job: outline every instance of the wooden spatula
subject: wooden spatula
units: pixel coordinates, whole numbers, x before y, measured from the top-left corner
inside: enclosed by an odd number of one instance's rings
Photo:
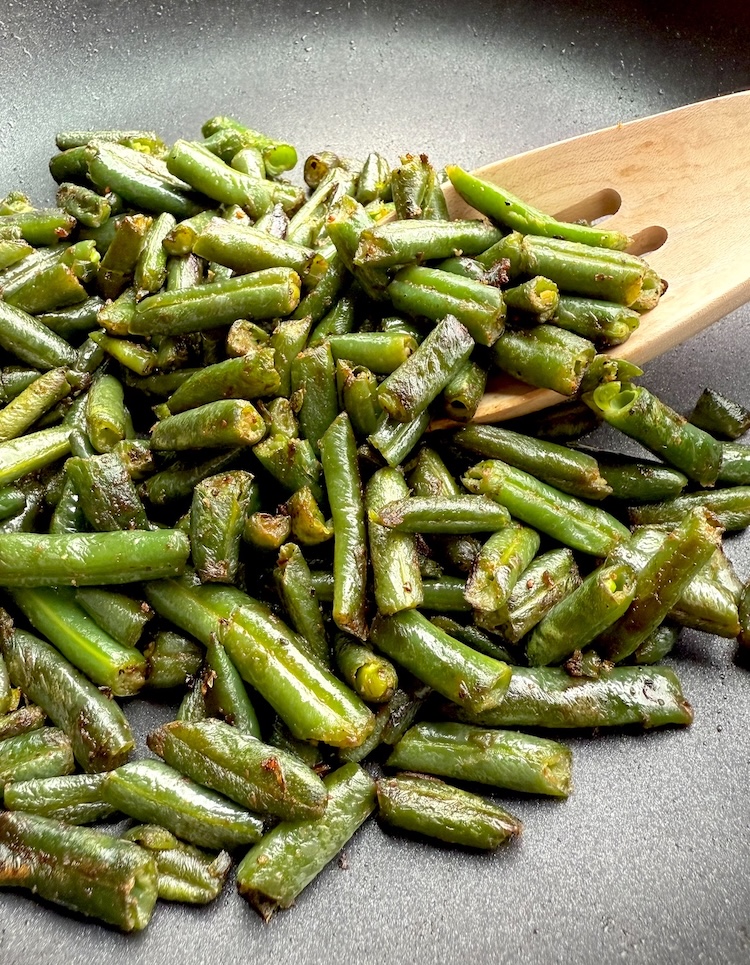
[[[609,215],[605,225],[633,236],[631,251],[642,255],[670,283],[657,308],[642,316],[640,327],[626,343],[610,353],[641,364],[686,340],[750,299],[750,91],[705,101],[568,140],[490,164],[475,172],[478,176],[494,181],[545,211],[556,214],[561,220],[598,219]],[[561,401],[563,397],[549,390],[532,389],[508,377],[492,382],[474,421],[493,422],[528,413]],[[476,213],[448,185],[446,193],[452,217],[476,217]]]

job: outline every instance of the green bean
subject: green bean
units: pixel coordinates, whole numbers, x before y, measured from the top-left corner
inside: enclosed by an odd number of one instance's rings
[[[176,721],[165,725],[150,733],[148,739],[149,748],[177,770],[203,785],[220,793],[251,811],[288,820],[309,820],[322,816],[326,807],[326,790],[320,778],[292,755],[263,743],[220,721],[207,720],[195,723]]]
[[[377,616],[372,627],[372,640],[379,649],[435,690],[454,702],[478,712],[482,708],[490,708],[501,702],[510,678],[510,670],[506,664],[473,650],[433,625],[417,610],[406,610],[389,617]]]
[[[485,222],[468,220],[440,221],[399,220],[369,228],[362,232],[354,260],[355,265],[361,266],[395,267],[422,261],[449,257],[459,250],[469,256],[481,253],[499,240],[501,233]]]
[[[334,658],[339,673],[346,683],[364,700],[369,703],[384,703],[390,700],[398,686],[398,677],[395,669],[389,661],[373,652],[369,647],[349,639],[345,634],[337,634],[334,640]]]
[[[243,531],[243,540],[259,550],[276,551],[291,537],[291,521],[285,514],[273,514],[261,512],[253,512],[245,519]]]
[[[157,866],[158,896],[164,900],[196,904],[206,904],[216,899],[220,894],[231,867],[231,857],[225,850],[216,855],[206,853],[179,840],[163,828],[152,825],[141,825],[128,829],[123,836],[123,840],[132,841],[151,854]]]
[[[465,423],[470,422],[474,417],[485,392],[488,375],[487,368],[470,358],[459,367],[443,390],[442,396],[447,416],[455,421]]]
[[[334,361],[329,344],[325,342],[301,351],[292,362],[291,375],[291,385],[293,392],[299,392],[302,400],[298,412],[299,424],[301,435],[310,441],[316,454],[320,456],[320,442],[326,431],[338,415],[338,402]]]
[[[323,780],[329,797],[323,817],[310,821],[282,822],[245,856],[237,870],[238,889],[265,921],[269,920],[277,909],[290,907],[301,892],[336,855],[375,808],[375,784],[367,773],[354,763],[347,763]]]
[[[102,788],[104,799],[123,813],[145,823],[158,823],[169,831],[197,846],[218,849],[230,849],[259,840],[262,834],[262,822],[258,817],[216,793],[201,786],[159,760],[141,760],[119,767],[108,774]]]
[[[462,447],[487,458],[501,460],[542,480],[569,494],[589,499],[601,499],[611,494],[611,489],[601,471],[593,452],[584,452],[551,442],[538,439],[498,426],[472,425],[454,432],[451,439]]]
[[[388,284],[388,277],[385,268],[359,265],[355,260],[362,232],[373,227],[373,219],[365,208],[348,195],[344,195],[331,205],[330,212],[326,225],[327,233],[337,252],[339,257],[370,297],[376,299],[382,299]]]
[[[11,811],[21,811],[64,822],[69,825],[87,824],[108,817],[114,812],[114,808],[103,800],[101,793],[102,784],[105,779],[105,774],[68,774],[61,776],[40,777],[15,782],[7,786],[5,792],[5,807]]]
[[[456,317],[468,330],[474,340],[481,345],[492,346],[503,332],[506,311],[503,298],[499,289],[447,272],[432,268],[412,266],[399,270],[388,287],[388,295],[397,311],[403,311],[411,315],[424,316],[436,321],[450,314]]]
[[[227,204],[237,204],[247,209],[253,218],[262,215],[275,200],[272,184],[259,178],[255,178],[230,167],[204,146],[194,142],[179,140],[174,143],[166,161],[167,168],[172,175],[182,180],[209,198]]]
[[[38,704],[51,720],[64,732],[71,742],[76,760],[86,771],[95,772],[112,769],[125,761],[134,744],[129,725],[120,708],[79,672],[50,645],[32,635],[19,630],[9,631],[4,628],[2,646],[11,678],[31,700]]]
[[[62,151],[87,145],[93,140],[119,144],[147,154],[160,155],[165,151],[165,145],[154,131],[128,130],[108,130],[106,131],[72,131],[58,132],[55,138],[56,146]]]
[[[20,735],[7,738],[0,743],[0,798],[2,798],[5,788],[13,782],[20,782],[36,778],[55,777],[72,773],[75,767],[71,742],[62,731],[51,727],[44,727]]]
[[[679,627],[664,622],[652,632],[633,654],[633,662],[642,665],[651,665],[660,663],[671,651],[676,644],[679,636]]]
[[[404,533],[472,534],[479,532],[492,532],[504,529],[510,522],[510,514],[501,506],[487,497],[464,495],[450,496],[421,497],[417,496],[398,499],[382,505],[370,518],[380,525]]]
[[[70,429],[67,425],[40,430],[0,444],[0,485],[11,483],[34,471],[42,469],[70,451]]]
[[[429,611],[440,613],[463,612],[469,612],[472,608],[465,598],[466,581],[462,578],[450,576],[442,576],[435,579],[424,579],[422,584],[424,597],[423,608]]]
[[[326,521],[310,486],[302,486],[293,493],[284,505],[284,511],[289,517],[292,535],[301,545],[312,546],[325,542],[333,537],[334,533],[332,524]]]
[[[218,116],[207,120],[202,127],[202,133],[204,137],[209,137],[219,131],[228,129],[238,132],[245,147],[250,146],[257,148],[262,153],[266,167],[268,176],[273,177],[293,168],[297,162],[297,153],[294,147],[281,141],[274,140],[266,135],[250,129],[230,117]]]
[[[345,413],[336,417],[321,439],[321,458],[329,503],[331,507],[335,535],[334,550],[334,593],[333,618],[338,627],[364,640],[367,636],[366,607],[366,582],[368,557],[361,481],[357,462],[356,443],[348,417]]]
[[[468,577],[464,594],[466,600],[474,609],[482,612],[484,627],[491,627],[496,619],[495,615],[505,607],[512,589],[539,549],[540,537],[536,531],[515,522],[511,522],[486,540]]]
[[[689,581],[709,559],[721,541],[721,529],[717,521],[703,508],[690,509],[675,529],[671,531],[637,576],[636,594],[629,608],[622,617],[599,636],[596,643],[596,650],[617,663],[633,653],[656,628],[676,604]]]
[[[4,442],[19,436],[32,425],[46,412],[70,394],[71,386],[67,378],[67,370],[63,368],[55,368],[41,375],[7,404],[0,412],[0,442]]]
[[[18,812],[0,813],[0,880],[4,886],[23,887],[40,896],[82,914],[98,918],[126,932],[143,930],[148,923],[157,899],[157,869],[152,859],[141,847],[89,828],[75,828],[51,819]]]
[[[32,367],[45,370],[51,369],[61,366],[74,366],[77,354],[65,340],[53,332],[41,322],[5,301],[0,301],[0,347]]]
[[[193,722],[206,719],[209,715],[206,698],[208,687],[208,675],[205,668],[187,680],[188,689],[177,710],[176,719]]]
[[[493,360],[500,369],[530,385],[551,389],[563,395],[571,396],[577,393],[586,370],[595,356],[595,347],[588,340],[550,324],[536,326],[528,330],[505,331],[493,345]]]
[[[312,321],[310,315],[280,322],[271,335],[271,346],[275,353],[275,364],[280,380],[278,391],[279,395],[288,397],[291,393],[291,375],[293,359],[304,349],[308,339]]]
[[[310,658],[294,633],[263,604],[230,587],[214,585],[192,586],[176,581],[152,582],[146,588],[148,598],[157,611],[206,644],[215,633],[244,679],[267,699],[288,725],[295,737],[310,740],[321,740],[334,746],[355,746],[363,741],[373,727],[373,717],[363,703],[315,660]]]
[[[240,275],[268,268],[285,267],[297,271],[306,287],[313,288],[322,279],[328,267],[326,259],[316,250],[272,236],[266,232],[250,226],[229,223],[214,217],[200,232],[193,245],[193,252],[200,257],[224,265]]]
[[[124,146],[96,140],[88,145],[87,169],[90,180],[101,190],[112,190],[134,207],[153,212],[168,212],[176,218],[187,218],[197,213],[198,207],[188,194],[189,186],[182,180],[172,175],[163,161],[159,158],[148,156]]]
[[[330,659],[329,647],[323,618],[311,580],[309,568],[301,550],[296,544],[288,543],[281,547],[274,573],[275,582],[285,610],[293,628],[306,642],[310,651],[314,655],[325,665],[329,665]]]
[[[378,809],[379,817],[390,826],[414,832],[452,844],[488,850],[492,850],[520,834],[522,829],[521,823],[497,804],[472,793],[453,787],[439,780],[407,774],[394,776],[377,781]]]
[[[380,454],[391,467],[397,466],[404,461],[425,432],[430,421],[429,411],[424,411],[411,421],[406,423],[400,422],[389,417],[384,413],[380,423],[375,431],[368,436],[368,441]]]
[[[195,642],[179,634],[168,631],[159,631],[150,642],[144,651],[146,663],[146,682],[149,687],[157,689],[168,689],[185,685],[187,679],[199,673],[203,660],[203,649]]]
[[[445,169],[452,184],[467,203],[477,210],[512,230],[528,234],[563,238],[588,245],[622,250],[629,244],[630,238],[620,232],[609,230],[596,225],[562,222],[544,213],[492,182],[481,179],[465,171],[457,165],[451,165]]]
[[[692,708],[683,695],[677,676],[667,667],[616,667],[596,678],[572,677],[562,668],[532,668],[514,667],[510,685],[503,704],[492,712],[472,717],[481,725],[493,727],[539,727],[559,729],[578,728],[592,728],[640,724],[647,728],[671,724],[689,725],[693,718]]]
[[[580,585],[556,604],[542,619],[532,631],[526,646],[527,660],[532,667],[561,662],[576,650],[582,650],[623,615],[635,597],[637,584],[635,571],[626,564],[617,564],[599,567],[586,577]]]
[[[491,730],[460,723],[419,723],[408,731],[394,749],[386,762],[387,766],[428,773],[500,787],[522,792],[567,797],[571,789],[571,752],[566,746],[558,742],[513,731]]]
[[[558,326],[590,340],[603,347],[615,346],[624,343],[640,324],[639,313],[616,303],[569,295],[562,295],[552,321]]]
[[[192,449],[215,448],[225,448],[241,446],[253,446],[263,438],[266,432],[265,423],[256,408],[249,402],[237,399],[227,399],[204,404],[164,419],[153,428],[151,438],[151,447],[155,450],[182,451]]]
[[[241,732],[257,739],[261,738],[261,731],[257,716],[241,676],[221,643],[212,635],[206,646],[206,667],[210,677],[210,686],[206,696],[207,709]]]
[[[225,280],[212,281],[192,287],[157,293],[139,302],[128,326],[129,333],[139,335],[174,335],[229,324],[240,318],[269,319],[288,315],[300,301],[300,279],[295,271],[285,268],[271,268]]]
[[[253,447],[253,453],[263,467],[286,491],[293,493],[304,486],[308,486],[316,500],[322,499],[323,492],[320,479],[322,470],[311,443],[307,440],[289,438],[279,435],[267,437]]]
[[[164,529],[151,532],[142,531],[72,534],[6,534],[0,544],[0,584],[6,587],[47,586],[83,586],[126,583],[177,575],[183,572],[189,552],[189,540],[177,530]]]
[[[314,345],[332,336],[349,334],[353,332],[355,325],[355,301],[351,296],[343,295],[336,302],[330,310],[320,320],[310,335],[309,344]]]
[[[365,493],[369,544],[374,576],[374,595],[379,612],[389,614],[420,606],[423,598],[422,584],[414,537],[407,533],[393,532],[388,530],[372,517],[395,498],[404,497],[409,491],[401,474],[393,468],[384,468],[374,473],[367,485]]]
[[[513,516],[560,541],[564,545],[595,556],[605,556],[616,543],[629,535],[629,531],[613,517],[599,508],[591,506],[540,481],[528,474],[496,460],[488,460],[476,465],[465,474],[462,480],[469,491],[489,496],[507,508]]]
[[[46,715],[42,709],[34,705],[30,705],[23,707],[16,707],[12,709],[0,716],[0,741],[36,730],[45,726],[46,720]],[[11,692],[15,704],[20,697],[20,691],[16,689]]]
[[[124,646],[99,627],[77,602],[73,590],[66,588],[27,587],[13,590],[10,595],[34,628],[48,639],[76,667],[95,683],[108,689],[117,696],[131,696],[140,690],[145,680],[146,663],[142,654],[133,647]]]
[[[336,364],[338,386],[343,408],[349,416],[355,435],[366,436],[376,431],[382,414],[382,409],[378,400],[378,385],[377,378],[369,368],[362,366],[351,367],[347,361],[339,360]]]
[[[79,497],[79,504],[87,520],[95,531],[150,529],[149,522],[134,483],[118,455],[113,452],[82,458],[74,456],[66,464],[67,476]]]
[[[473,624],[465,625],[450,617],[443,614],[431,617],[430,622],[438,628],[468,646],[472,649],[506,663],[511,663],[513,658],[506,647],[483,630]]]
[[[364,162],[360,173],[355,196],[357,201],[364,205],[376,200],[382,200],[387,201],[391,200],[391,169],[386,159],[376,152],[370,152]]]
[[[596,389],[584,399],[594,410],[616,428],[630,436],[694,480],[704,486],[711,486],[716,482],[721,468],[722,445],[701,429],[691,424],[642,386],[613,382]]]
[[[167,276],[167,266],[168,254],[163,245],[165,239],[176,225],[175,217],[166,211],[154,220],[145,237],[134,272],[134,283],[136,290],[136,297],[141,298],[148,294],[159,291],[165,283]]]
[[[151,476],[143,483],[142,490],[147,499],[155,505],[165,505],[171,502],[191,495],[195,486],[202,480],[231,467],[238,460],[241,449],[230,449],[195,464],[184,462],[174,462],[166,469]]]
[[[417,348],[416,340],[412,336],[402,332],[356,332],[351,334],[333,335],[328,339],[334,359],[344,359],[356,366],[364,366],[377,374],[387,375],[395,371],[410,358]]]
[[[750,427],[750,411],[735,401],[726,398],[714,390],[706,388],[698,399],[689,419],[690,423],[711,434],[734,440],[744,434]]]
[[[663,502],[646,504],[632,507],[629,512],[633,525],[645,525],[658,524],[674,526],[681,522],[693,508],[702,508],[710,512],[727,531],[741,530],[750,525],[750,485],[717,490],[704,490],[692,492]]]
[[[474,346],[474,342],[468,331],[455,317],[448,315],[440,321],[417,348],[415,352],[381,383],[378,393],[380,404],[394,418],[403,422],[411,421],[425,410],[447,385],[463,362],[467,360]]]
[[[194,489],[190,514],[190,533],[193,562],[202,581],[233,582],[236,577],[239,564],[240,542],[245,518],[256,495],[256,486],[252,474],[242,470],[231,470],[226,473],[209,477],[198,483]]]
[[[29,244],[36,247],[44,245],[55,245],[62,239],[67,237],[75,227],[75,218],[59,208],[39,209],[31,209],[0,216],[0,228],[12,226],[20,229],[21,237]]]

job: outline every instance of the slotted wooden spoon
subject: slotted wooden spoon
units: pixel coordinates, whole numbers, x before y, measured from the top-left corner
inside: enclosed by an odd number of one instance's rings
[[[630,251],[644,255],[670,286],[657,307],[643,316],[639,328],[624,345],[611,350],[611,354],[641,364],[692,337],[750,299],[750,95],[749,91],[701,102],[564,141],[481,167],[475,174],[499,184],[543,210],[555,213],[561,220],[596,219],[609,214],[605,226],[619,229],[634,238]],[[563,397],[549,390],[532,389],[510,378],[501,376],[489,386],[474,421],[493,422],[528,413],[562,401]],[[476,217],[476,213],[448,185],[446,195],[452,217]]]

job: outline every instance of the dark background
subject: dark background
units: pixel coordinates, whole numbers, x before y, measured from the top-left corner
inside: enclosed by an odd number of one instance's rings
[[[438,166],[451,161],[473,166],[590,130],[750,86],[749,11],[745,4],[696,5],[695,11],[680,12],[680,4],[455,0],[256,3],[180,2],[6,2],[0,5],[0,193],[21,186],[41,202],[54,196],[46,165],[57,128],[154,127],[167,138],[198,136],[201,121],[216,113],[234,113],[251,126],[294,141],[302,157],[321,147],[359,155],[375,147],[393,160],[402,152],[427,151]],[[473,855],[385,835],[371,821],[347,848],[348,871],[333,863],[290,910],[265,927],[229,887],[215,905],[201,909],[161,906],[146,934],[129,937],[74,919],[12,892],[0,895],[0,964],[65,963],[325,963],[577,963],[745,963],[750,960],[749,709],[750,677],[733,663],[734,643],[686,631],[673,661],[696,710],[696,723],[687,731],[573,736],[575,792],[567,803],[517,798],[509,803],[526,825],[523,841],[494,855]],[[742,309],[685,346],[649,364],[644,382],[676,408],[687,412],[706,383],[749,406],[750,312]],[[733,537],[726,542],[742,578],[750,576],[749,540]],[[133,713],[144,726],[161,711],[141,704]]]

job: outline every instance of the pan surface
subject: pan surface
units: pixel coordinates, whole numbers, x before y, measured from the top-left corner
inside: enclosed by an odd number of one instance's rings
[[[0,193],[19,186],[41,202],[54,194],[45,166],[58,128],[157,128],[166,140],[198,135],[201,121],[216,113],[235,114],[257,129],[293,140],[301,156],[324,147],[357,156],[375,148],[395,160],[400,153],[425,151],[437,165],[454,162],[471,167],[597,128],[750,86],[749,10],[743,5],[679,14],[676,4],[587,0],[560,4],[543,0],[395,2],[384,0],[295,0],[291,2],[140,2],[136,0],[4,0],[0,16]],[[697,715],[690,730],[566,736],[574,751],[575,791],[568,802],[516,798],[509,803],[526,825],[522,842],[492,855],[475,855],[384,834],[372,820],[346,848],[346,861],[333,862],[291,909],[265,928],[230,886],[210,908],[160,907],[145,935],[126,937],[8,892],[0,893],[0,965],[248,963],[416,963],[650,963],[747,963],[750,959],[750,672],[733,663],[734,643],[685,630],[673,661]],[[689,411],[706,384],[750,407],[750,311],[746,307],[687,344],[649,364],[644,382],[678,410]],[[742,578],[750,577],[750,539],[740,535],[725,542]],[[141,733],[171,711],[138,701],[132,713]]]

